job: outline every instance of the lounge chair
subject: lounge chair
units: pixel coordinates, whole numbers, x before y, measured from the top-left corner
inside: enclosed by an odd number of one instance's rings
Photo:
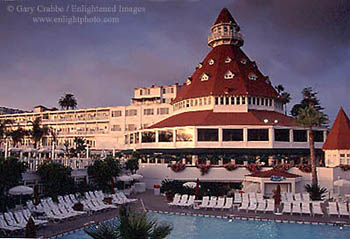
[[[6,232],[12,232],[10,233],[20,231],[24,229],[23,227],[19,227],[14,225],[10,225],[5,221],[4,216],[3,214],[0,214],[0,229],[4,230]]]
[[[193,206],[195,199],[195,195],[190,195],[188,201],[183,204],[184,205],[180,205],[178,206],[189,207]]]
[[[232,197],[228,197],[228,199],[227,197],[224,205],[222,209],[231,209],[233,206],[233,198]]]
[[[266,213],[267,212],[274,212],[275,208],[275,203],[274,199],[268,199],[267,202],[267,206],[264,212]]]
[[[100,207],[102,208],[104,207],[106,209],[114,209],[118,208],[117,206],[110,204],[106,204],[101,200],[92,200],[92,201],[95,205]]]
[[[301,202],[302,200],[301,193],[296,193],[294,196],[295,201],[297,201]]]
[[[312,207],[313,215],[321,215],[323,216],[324,214],[321,207],[321,202],[312,202]]]
[[[232,203],[237,204],[241,204],[242,202],[242,197],[240,193],[234,193],[234,202]]]
[[[73,206],[75,203],[71,200],[69,195],[66,195],[63,197],[65,202],[67,206]]]
[[[254,200],[252,200],[249,205],[248,209],[246,210],[251,211],[256,211],[257,207],[257,202]]]
[[[211,196],[208,206],[205,208],[210,209],[216,208],[215,207],[217,204],[217,197],[215,196]]]
[[[265,200],[258,202],[258,205],[255,211],[258,212],[256,211],[260,212],[264,212],[266,208],[266,200]]]
[[[116,194],[126,202],[129,203],[136,202],[138,199],[127,198],[125,194],[123,193],[125,192],[117,192]]]
[[[302,213],[300,205],[300,201],[293,201],[292,204],[292,214],[295,213],[299,213],[301,215]]]
[[[283,203],[288,201],[287,198],[287,193],[286,192],[282,192],[281,195],[281,202]]]
[[[289,202],[293,202],[294,201],[293,194],[291,193],[286,193],[288,203]]]
[[[256,194],[255,192],[251,192],[250,191],[249,196],[250,201],[255,201],[256,203],[257,199]]]
[[[302,202],[302,208],[301,206],[302,212],[302,214],[307,214],[311,216],[310,203],[308,202]]]
[[[247,212],[249,205],[249,201],[243,201],[241,205],[238,209],[238,211],[242,210],[246,210]]]
[[[249,197],[248,193],[243,193],[242,196],[242,202],[246,201],[249,202]]]
[[[72,203],[74,204],[78,203],[78,201],[75,196],[74,194],[70,194],[69,196]]]
[[[346,203],[338,203],[339,209],[339,217],[341,216],[345,216],[349,217],[350,215],[348,210],[347,205]]]
[[[45,211],[46,218],[50,219],[48,220],[57,221],[62,221],[66,219],[67,218],[59,215],[54,214],[51,209],[46,208]]]
[[[176,206],[180,206],[185,204],[188,200],[188,196],[189,195],[185,194],[181,196],[181,199],[179,203],[177,204],[174,205]]]
[[[283,204],[283,208],[282,213],[284,214],[288,214],[286,213],[292,214],[292,203],[290,202],[284,202]]]
[[[303,193],[302,196],[302,200],[308,202],[310,201],[310,197],[309,193]]]
[[[200,205],[199,204],[199,208],[206,208],[209,204],[209,196],[204,196],[202,199],[202,201]]]
[[[27,223],[27,221],[24,217],[22,213],[23,212],[17,211],[13,213],[13,215],[17,222],[21,225],[26,225]]]
[[[28,209],[24,209],[22,212],[24,217],[26,220],[27,221],[31,218],[32,218],[36,226],[41,225],[45,225],[49,222],[46,220],[42,220],[36,219],[33,217],[32,217],[31,213]]]
[[[335,202],[329,202],[328,213],[329,216],[335,216],[333,215],[339,216],[338,210],[337,207],[337,203]]]
[[[26,227],[26,223],[24,222],[20,222],[16,221],[15,217],[14,217],[13,213],[9,212],[5,213],[4,212],[4,217],[8,224],[8,225],[17,227],[22,228],[22,229]]]
[[[102,191],[97,191],[97,190],[93,192],[96,198],[100,199],[98,200],[103,200],[105,197]]]
[[[173,206],[177,205],[180,201],[181,199],[181,195],[177,193],[178,194],[175,194],[172,202],[168,203],[169,206]]]
[[[214,208],[217,209],[223,209],[225,202],[225,198],[223,197],[219,197],[217,201],[217,203]]]
[[[264,200],[264,198],[262,193],[258,193],[257,192],[256,197],[258,204],[259,202],[263,202]]]

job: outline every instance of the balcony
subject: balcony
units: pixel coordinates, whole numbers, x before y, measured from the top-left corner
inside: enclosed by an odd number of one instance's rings
[[[243,37],[241,33],[231,32],[221,32],[219,33],[212,33],[208,38],[208,44],[209,44],[214,41],[221,39],[234,39],[238,40],[243,41]]]

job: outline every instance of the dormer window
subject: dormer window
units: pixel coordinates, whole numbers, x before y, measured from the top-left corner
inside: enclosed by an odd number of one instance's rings
[[[202,68],[202,63],[199,63],[198,66],[199,69]]]
[[[241,65],[242,64],[247,64],[247,59],[243,58],[240,60]]]
[[[249,79],[252,80],[257,80],[257,77],[254,73],[250,73],[248,76]]]
[[[205,73],[201,76],[201,81],[207,81],[209,79],[209,75]]]
[[[230,71],[227,71],[224,76],[224,79],[234,79],[232,78],[236,75]]]
[[[228,57],[225,59],[225,63],[229,63],[233,60],[229,57]]]
[[[209,65],[213,65],[215,61],[213,60],[215,59],[210,59],[208,63]]]
[[[186,85],[190,85],[192,81],[191,77],[188,77],[186,80]]]

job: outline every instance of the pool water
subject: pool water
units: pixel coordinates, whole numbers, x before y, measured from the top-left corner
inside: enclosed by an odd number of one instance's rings
[[[175,215],[150,213],[150,216],[157,218],[159,223],[163,222],[167,222],[173,225],[174,228],[171,234],[167,239],[230,239],[234,238],[245,239],[275,239],[279,238],[288,239],[312,239],[316,238],[337,239],[348,239],[350,236],[350,228],[346,227],[323,225],[311,225],[291,223],[266,222],[258,221],[233,220],[201,217]],[[84,239],[92,239],[82,230],[75,232],[58,238],[63,239],[71,239],[75,238]]]

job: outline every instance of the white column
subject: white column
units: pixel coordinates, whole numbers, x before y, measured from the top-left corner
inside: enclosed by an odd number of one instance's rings
[[[289,134],[290,138],[290,143],[292,144],[294,140],[293,133],[293,129],[290,129],[290,136]]]
[[[243,140],[244,142],[248,142],[248,130],[245,126],[243,129]]]
[[[9,158],[8,157],[8,156],[9,150],[8,152],[9,148],[9,141],[8,137],[6,137],[5,150],[5,159]]]
[[[272,127],[270,128],[269,129],[269,142],[271,145],[272,146],[273,146],[274,140],[274,128]]]
[[[86,159],[89,159],[89,154],[90,154],[89,150],[89,146],[87,144],[86,149]]]
[[[158,143],[159,141],[159,132],[157,129],[155,132],[155,142]]]
[[[219,145],[222,146],[223,142],[223,130],[221,126],[219,129],[218,127],[218,135]]]
[[[54,160],[55,160],[55,143],[53,140],[52,144],[52,148],[51,159]]]

